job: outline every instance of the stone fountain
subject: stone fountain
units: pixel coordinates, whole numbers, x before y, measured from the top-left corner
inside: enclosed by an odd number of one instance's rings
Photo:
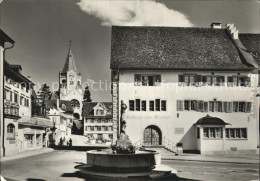
[[[107,179],[120,178],[154,178],[161,178],[169,176],[172,174],[177,174],[176,170],[166,166],[161,165],[161,154],[155,151],[151,150],[139,150],[133,145],[125,131],[126,126],[125,113],[128,106],[121,100],[121,108],[120,129],[118,139],[115,145],[112,145],[110,149],[96,150],[87,151],[87,164],[74,167],[87,176],[88,177],[103,178]]]

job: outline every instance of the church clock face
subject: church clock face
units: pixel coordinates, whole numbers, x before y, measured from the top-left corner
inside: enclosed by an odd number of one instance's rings
[[[69,76],[70,80],[68,81],[70,81],[70,85],[74,85],[75,84],[75,80],[73,79],[75,79],[75,75],[71,74]]]

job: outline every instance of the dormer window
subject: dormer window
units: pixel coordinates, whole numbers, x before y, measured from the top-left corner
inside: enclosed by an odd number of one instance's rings
[[[66,105],[65,104],[61,104],[63,105],[61,106],[64,111],[66,109]]]

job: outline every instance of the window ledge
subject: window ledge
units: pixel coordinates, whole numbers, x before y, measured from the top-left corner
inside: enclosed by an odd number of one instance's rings
[[[236,140],[241,140],[239,141],[244,140],[249,140],[246,138],[226,138],[226,140],[233,140],[231,141]]]
[[[223,138],[203,138],[203,140],[223,140]]]

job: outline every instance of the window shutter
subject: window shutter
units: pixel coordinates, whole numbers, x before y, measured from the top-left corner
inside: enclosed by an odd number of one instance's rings
[[[251,111],[251,102],[246,102],[246,105],[245,112],[250,113]]]

